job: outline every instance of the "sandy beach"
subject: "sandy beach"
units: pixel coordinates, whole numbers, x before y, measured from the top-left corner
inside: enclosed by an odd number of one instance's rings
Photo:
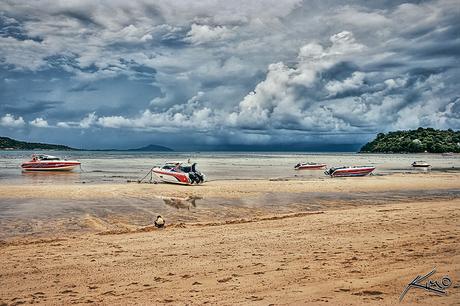
[[[101,201],[117,198],[194,197],[236,199],[270,193],[302,194],[335,192],[339,195],[333,202],[311,211],[300,205],[293,210],[274,212],[267,209],[248,214],[252,207],[234,208],[226,219],[211,218],[198,222],[170,222],[165,229],[154,229],[147,221],[111,228],[110,220],[87,216],[84,221],[90,231],[59,232],[38,237],[17,235],[3,240],[0,245],[1,274],[0,281],[0,305],[17,305],[22,303],[61,304],[81,303],[102,305],[205,304],[297,305],[302,304],[357,305],[395,305],[405,286],[418,275],[426,274],[436,267],[437,271],[430,279],[439,280],[447,274],[452,281],[446,295],[439,296],[420,289],[410,289],[401,304],[426,305],[458,305],[460,298],[460,200],[455,193],[442,193],[460,189],[459,174],[452,173],[409,175],[402,174],[361,178],[278,181],[274,180],[214,181],[202,186],[186,186],[137,184],[106,184],[20,185],[0,186],[0,201],[42,200],[47,201],[94,199]],[[361,203],[359,199],[347,206],[347,196],[356,192],[392,194],[410,190],[409,194],[387,202],[380,200],[374,204],[370,199]],[[417,191],[439,191],[439,196],[413,198]],[[192,211],[176,209],[185,215]]]

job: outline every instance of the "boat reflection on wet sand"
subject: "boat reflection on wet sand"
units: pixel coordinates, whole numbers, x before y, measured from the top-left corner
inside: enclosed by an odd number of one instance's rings
[[[162,199],[166,205],[178,209],[185,209],[190,210],[191,207],[196,207],[196,200],[200,200],[204,198],[197,196],[189,196],[184,198],[176,197],[161,197],[159,196],[158,198]]]

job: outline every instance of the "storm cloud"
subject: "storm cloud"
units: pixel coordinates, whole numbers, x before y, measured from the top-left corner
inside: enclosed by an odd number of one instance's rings
[[[71,145],[98,147],[101,137],[106,139],[105,146],[124,147],[156,141],[165,144],[195,145],[295,143],[299,142],[342,143],[364,142],[379,132],[420,127],[460,129],[460,93],[457,85],[460,79],[460,7],[457,1],[350,1],[346,4],[340,1],[217,1],[51,1],[19,2],[6,0],[0,4],[0,133],[25,139],[50,139]]]

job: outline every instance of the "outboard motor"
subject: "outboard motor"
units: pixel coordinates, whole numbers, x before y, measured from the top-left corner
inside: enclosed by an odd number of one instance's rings
[[[202,173],[196,172],[194,173],[190,173],[189,176],[192,184],[194,183],[198,184],[203,183],[204,179],[202,175],[200,174]]]
[[[198,171],[196,172],[195,173],[199,181],[197,182],[199,183],[203,183],[204,181],[204,177],[201,173],[201,172]]]
[[[204,181],[204,177],[201,173],[201,172],[196,169],[196,163],[193,163],[191,167],[191,171],[190,175],[192,182],[195,181],[197,184],[205,182]],[[192,180],[192,176],[191,174],[193,174],[193,178]]]
[[[191,165],[190,172],[188,173],[191,183],[191,184],[196,183],[198,183],[198,178],[195,173],[195,163]]]

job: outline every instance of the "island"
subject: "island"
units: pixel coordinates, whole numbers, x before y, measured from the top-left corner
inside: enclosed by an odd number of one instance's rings
[[[359,153],[460,153],[460,131],[455,131],[451,129],[445,130],[438,130],[431,128],[420,128],[413,130],[396,131],[385,133],[379,133],[376,138],[362,147]]]
[[[120,150],[122,149],[111,149],[95,150],[79,149],[63,145],[50,144],[44,143],[34,143],[22,141],[15,140],[8,137],[0,137],[0,150],[48,150],[71,151],[132,151],[155,152],[173,152],[174,150],[170,148],[164,146],[151,144],[140,148],[130,149]]]
[[[156,145],[151,144],[140,148],[125,150],[128,151],[137,151],[154,152],[173,152],[174,150],[168,147],[157,145]]]
[[[76,151],[81,149],[78,149],[63,145],[50,144],[42,143],[35,143],[20,141],[6,137],[0,137],[0,150],[49,150],[72,151]]]

